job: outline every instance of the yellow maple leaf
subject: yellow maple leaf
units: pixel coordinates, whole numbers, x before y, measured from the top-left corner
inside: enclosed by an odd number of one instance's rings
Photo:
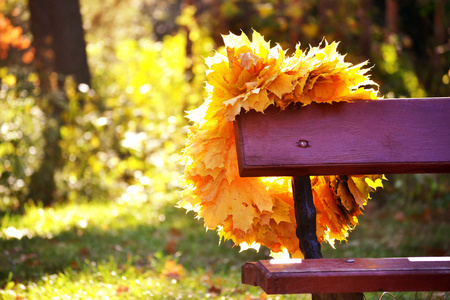
[[[353,196],[357,204],[361,207],[363,207],[365,204],[366,206],[367,200],[363,195],[354,182],[352,177],[349,177],[348,184],[349,189]]]
[[[274,212],[271,217],[271,218],[275,220],[278,225],[281,221],[287,222],[292,222],[289,211],[293,207],[277,198],[275,198],[273,212],[274,210]]]
[[[293,75],[284,74],[280,74],[276,79],[272,81],[272,82],[267,88],[270,92],[274,93],[278,98],[282,98],[282,96],[289,93],[293,91],[293,86],[292,82],[294,77]]]

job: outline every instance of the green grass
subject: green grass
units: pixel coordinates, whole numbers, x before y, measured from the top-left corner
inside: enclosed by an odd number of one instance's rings
[[[264,248],[258,253],[251,250],[241,253],[228,242],[219,243],[215,232],[205,232],[201,222],[195,220],[193,214],[174,208],[174,199],[167,202],[134,202],[122,203],[118,202],[73,204],[61,205],[53,208],[27,207],[23,215],[6,214],[1,218],[0,239],[0,299],[205,299],[209,298],[226,299],[309,299],[310,295],[267,296],[258,288],[240,284],[240,267],[244,262],[268,258],[269,252]],[[366,210],[366,214],[351,236],[349,242],[336,245],[336,250],[327,245],[322,246],[324,257],[364,257],[442,255],[450,255],[450,243],[448,236],[450,221],[447,204],[425,212],[420,207],[404,209],[381,207],[374,201]],[[397,299],[428,299],[430,293],[393,293]],[[449,299],[448,294],[434,293],[432,299]],[[367,299],[379,299],[382,293],[367,293]],[[389,294],[382,299],[390,299]]]
[[[262,293],[258,288],[240,285],[240,267],[245,261],[267,258],[268,251],[241,253],[228,242],[219,244],[215,232],[206,232],[201,223],[191,215],[172,206],[160,207],[152,203],[122,203],[110,202],[63,205],[52,208],[27,207],[25,215],[7,215],[3,217],[1,226],[0,247],[2,254],[0,258],[0,299],[66,299],[202,299],[221,296],[237,299],[258,299]]]

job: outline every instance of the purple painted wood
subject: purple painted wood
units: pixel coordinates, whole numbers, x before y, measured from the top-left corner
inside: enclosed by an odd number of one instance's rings
[[[352,260],[344,259],[316,259],[304,260],[300,263],[293,263],[273,264],[268,260],[244,264],[242,268],[242,283],[252,285],[259,286],[268,294],[330,293],[370,292],[385,291],[450,291],[450,257],[441,257],[439,261],[429,261],[431,258],[420,258],[424,261],[411,261],[407,258],[361,258]]]
[[[239,167],[241,176],[286,176],[356,174],[399,173],[435,173],[450,172],[450,98],[426,98],[422,99],[389,99],[330,104],[313,104],[299,108],[289,108],[281,112],[275,107],[268,108],[264,114],[252,111],[239,115],[235,123],[235,130]]]

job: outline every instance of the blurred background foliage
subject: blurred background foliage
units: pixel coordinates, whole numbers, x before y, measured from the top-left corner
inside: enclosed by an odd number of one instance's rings
[[[0,173],[0,211],[20,212],[28,202],[47,206],[59,203],[98,200],[123,202],[134,201],[149,202],[152,198],[152,205],[174,204],[177,200],[178,178],[182,171],[178,158],[186,137],[184,113],[202,102],[206,67],[203,58],[213,54],[214,49],[222,46],[221,34],[258,31],[273,43],[278,43],[290,50],[300,41],[303,49],[320,43],[324,39],[341,41],[339,50],[347,54],[347,60],[356,63],[369,59],[374,80],[380,84],[380,93],[386,97],[437,97],[450,95],[450,2],[442,0],[351,0],[345,1],[323,0],[166,0],[80,0],[80,7],[91,82],[82,82],[68,72],[53,71],[47,77],[56,89],[44,90],[36,49],[28,42],[33,40],[29,22],[31,14],[27,2],[23,0],[0,0]],[[389,203],[400,195],[409,206],[419,205],[421,209],[448,209],[450,189],[448,175],[418,175],[414,176],[393,176],[380,196],[379,204]],[[50,181],[38,181],[50,173]]]

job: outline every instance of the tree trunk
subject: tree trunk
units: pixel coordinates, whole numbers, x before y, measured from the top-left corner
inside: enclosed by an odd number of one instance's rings
[[[435,7],[433,19],[433,28],[434,48],[432,54],[432,58],[433,70],[438,74],[445,74],[446,70],[445,71],[443,60],[444,46],[446,43],[446,27],[444,22],[445,16],[444,17],[445,6],[443,0],[435,0]],[[445,85],[442,84],[442,80],[439,75],[435,81],[431,83],[431,87],[430,91],[432,95],[445,94]]]
[[[398,12],[399,14],[398,4],[397,0],[386,0],[386,8],[385,12],[386,26],[386,38],[388,39],[391,34],[396,34],[398,31]]]
[[[76,82],[90,84],[90,73],[88,68],[86,51],[79,4],[79,0],[29,0],[30,26],[33,37],[33,45],[36,49],[35,62],[35,67],[39,77],[41,94],[39,105],[46,116],[47,123],[42,135],[45,140],[44,150],[45,154],[41,166],[31,177],[28,198],[37,201],[41,201],[46,206],[52,204],[56,199],[56,192],[55,173],[62,167],[61,150],[59,144],[60,138],[60,129],[63,124],[61,114],[67,105],[67,99],[64,89],[65,76],[69,75],[73,76]]]
[[[363,56],[368,60],[371,56],[371,38],[372,18],[370,14],[372,10],[373,5],[372,0],[362,0],[359,5],[358,11],[358,15],[362,26],[362,30],[361,35],[359,39],[360,45],[360,49]]]

